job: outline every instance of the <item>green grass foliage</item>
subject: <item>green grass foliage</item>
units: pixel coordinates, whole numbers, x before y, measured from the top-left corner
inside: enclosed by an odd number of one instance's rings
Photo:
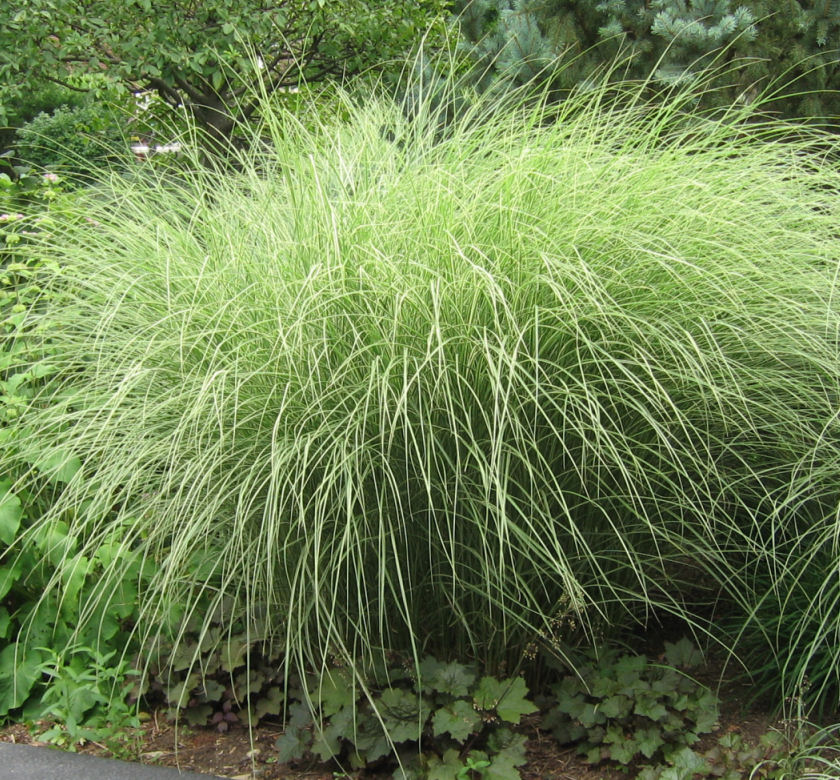
[[[242,155],[238,173],[148,174],[101,187],[85,207],[92,221],[72,220],[31,249],[51,261],[39,282],[54,298],[27,316],[27,339],[47,328],[55,372],[14,424],[13,444],[0,450],[0,471],[21,474],[11,491],[52,490],[49,507],[27,530],[21,545],[60,524],[79,541],[57,566],[53,587],[119,529],[130,556],[114,554],[81,613],[114,591],[126,560],[144,559],[152,579],[140,582],[141,632],[154,633],[231,597],[239,604],[253,643],[264,642],[306,668],[399,651],[475,660],[490,670],[528,658],[536,641],[557,650],[668,613],[705,627],[695,587],[702,582],[746,623],[761,614],[770,590],[784,611],[805,567],[820,564],[826,602],[818,630],[798,633],[796,673],[769,623],[764,637],[781,655],[773,673],[790,691],[813,669],[826,669],[821,686],[836,685],[838,611],[829,607],[837,593],[840,450],[837,273],[838,171],[824,156],[825,136],[755,121],[743,113],[714,118],[690,113],[690,96],[648,106],[631,86],[582,92],[555,108],[519,102],[490,112],[479,99],[444,126],[446,100],[420,101],[408,112],[382,98],[347,98],[343,110],[314,124],[270,115],[256,150]]]

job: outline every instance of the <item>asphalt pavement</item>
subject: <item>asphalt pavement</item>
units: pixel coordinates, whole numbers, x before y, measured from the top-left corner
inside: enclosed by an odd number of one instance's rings
[[[142,765],[68,752],[54,748],[0,743],[0,780],[179,780],[207,780],[216,776],[181,771],[173,768]]]

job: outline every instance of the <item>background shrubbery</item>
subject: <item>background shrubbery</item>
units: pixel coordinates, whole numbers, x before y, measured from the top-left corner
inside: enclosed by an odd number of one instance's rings
[[[89,175],[119,161],[124,162],[130,153],[128,148],[129,140],[124,133],[117,114],[94,105],[72,107],[62,106],[49,113],[41,113],[16,130],[13,145],[15,157],[23,163],[38,169],[47,169],[80,175]]]

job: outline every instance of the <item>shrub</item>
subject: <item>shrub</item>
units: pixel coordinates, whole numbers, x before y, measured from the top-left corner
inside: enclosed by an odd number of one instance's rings
[[[489,671],[520,666],[535,641],[562,655],[571,642],[668,612],[702,625],[687,601],[686,561],[722,588],[749,593],[751,565],[772,566],[774,545],[804,530],[835,528],[838,454],[837,172],[816,153],[823,135],[804,129],[794,143],[786,126],[748,122],[747,109],[716,121],[688,112],[691,95],[650,106],[629,85],[577,95],[558,109],[515,104],[490,115],[480,100],[441,137],[436,114],[421,102],[412,120],[385,99],[347,100],[348,121],[325,118],[313,129],[288,116],[268,116],[275,147],[243,156],[240,175],[219,177],[204,168],[174,186],[149,177],[114,183],[87,207],[98,224],[71,222],[37,249],[58,267],[44,287],[63,291],[48,312],[31,311],[30,324],[48,319],[56,373],[15,424],[16,447],[0,451],[0,468],[23,474],[11,489],[45,490],[44,481],[66,474],[55,499],[18,542],[25,546],[62,523],[86,556],[119,528],[124,547],[155,566],[150,583],[139,583],[140,631],[164,631],[172,603],[201,618],[229,598],[248,636],[309,671],[398,651],[474,660]],[[125,576],[125,561],[115,557],[82,615],[93,612]],[[55,589],[72,558],[56,561]]]
[[[121,130],[121,124],[113,112],[96,105],[60,107],[50,114],[41,113],[16,131],[13,149],[16,157],[27,164],[40,168],[48,168],[89,175],[97,169],[119,159],[126,159],[128,153],[127,142]]]

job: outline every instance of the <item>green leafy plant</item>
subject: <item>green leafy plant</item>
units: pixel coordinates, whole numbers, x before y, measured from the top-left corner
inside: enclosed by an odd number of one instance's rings
[[[663,764],[641,766],[637,776],[638,780],[707,780],[712,777],[724,780],[740,780],[745,777],[761,780],[780,777],[779,767],[790,755],[782,735],[773,731],[763,734],[755,744],[747,743],[740,734],[734,732],[721,735],[712,747],[700,752],[685,745],[668,753]]]
[[[81,461],[58,451],[43,451],[34,459],[19,462],[0,479],[0,640],[4,640],[0,656],[5,671],[0,680],[0,719],[56,720],[44,738],[70,746],[95,732],[107,741],[133,722],[125,703],[123,680],[130,672],[119,656],[128,646],[138,586],[151,565],[138,559],[122,542],[117,527],[85,554],[79,553],[80,541],[69,532],[68,514],[35,530],[31,522],[46,512],[60,486],[81,475]],[[0,249],[0,416],[0,445],[8,452],[16,451],[20,439],[16,422],[54,378],[56,350],[50,339],[50,322],[42,322],[35,328],[27,315],[54,306],[59,291],[43,289],[43,277],[58,270],[32,250],[47,237],[56,216],[74,220],[73,196],[63,193],[63,182],[57,175],[22,172],[14,182],[0,173],[0,207],[9,210],[0,215],[0,233],[6,245]],[[84,621],[83,594],[95,591],[101,571],[117,559],[127,563],[126,579],[115,587],[108,610],[96,610]],[[24,473],[30,477],[24,486],[18,481]]]
[[[137,712],[128,702],[129,692],[134,683],[132,678],[140,673],[129,669],[125,658],[117,659],[115,649],[104,655],[91,647],[75,647],[69,654],[59,653],[50,648],[41,648],[46,657],[37,670],[48,679],[41,701],[43,708],[41,718],[55,721],[48,729],[38,734],[39,739],[74,751],[79,743],[94,740],[111,748],[113,752],[118,752],[131,729],[139,728],[140,722]]]
[[[715,729],[718,717],[718,699],[711,691],[697,683],[682,670],[694,668],[703,658],[687,638],[675,643],[666,643],[663,664],[653,664],[644,655],[620,655],[613,649],[604,650],[592,664],[577,668],[552,687],[554,701],[543,722],[543,727],[551,729],[556,739],[563,744],[573,743],[589,762],[598,763],[608,759],[626,765],[643,760],[667,760],[684,747],[696,743],[702,735]]]
[[[301,703],[291,707],[286,731],[277,741],[279,762],[297,761],[310,753],[322,760],[336,760],[356,768],[392,764],[396,756],[400,764],[393,777],[455,780],[477,777],[499,780],[519,780],[518,767],[525,763],[525,738],[513,730],[525,715],[537,712],[522,677],[500,678],[479,675],[474,668],[455,662],[445,663],[427,655],[413,674],[406,666],[387,669],[378,684],[360,686],[350,669],[334,669],[321,678],[311,678],[308,693],[297,697],[313,703],[315,719]]]
[[[762,772],[774,780],[832,780],[840,775],[840,743],[837,738],[840,725],[818,726],[807,722],[800,718],[789,721],[789,727],[784,734],[774,734],[773,746],[781,745],[781,749],[774,749],[770,756],[764,758],[755,765],[756,776],[762,777]]]
[[[118,534],[102,540],[91,558],[80,553],[78,540],[71,535],[67,524],[58,522],[34,535],[31,544],[24,547],[11,541],[17,532],[28,534],[32,509],[43,503],[26,491],[12,492],[8,479],[0,483],[0,538],[6,545],[0,567],[0,630],[7,641],[0,654],[0,663],[13,672],[0,679],[0,718],[6,719],[14,714],[30,721],[43,718],[50,690],[64,681],[72,685],[79,670],[100,666],[129,647],[136,609],[137,588],[148,575],[148,566],[123,546]],[[84,594],[96,591],[103,566],[112,564],[118,558],[127,564],[125,580],[118,584],[110,597],[108,609],[85,613],[83,606]],[[62,584],[61,594],[54,590],[56,581]],[[73,659],[69,666],[55,659]],[[62,648],[75,648],[70,653]]]
[[[284,711],[287,683],[283,658],[264,654],[255,638],[259,634],[254,625],[247,631],[241,619],[231,614],[229,602],[225,608],[220,606],[213,611],[209,621],[204,617],[186,617],[174,606],[173,618],[185,620],[180,635],[166,640],[159,636],[138,654],[137,663],[145,669],[144,679],[132,691],[132,700],[141,700],[149,707],[165,706],[173,720],[180,720],[191,726],[212,726],[222,733],[234,723],[254,725],[265,716],[279,717]]]
[[[60,107],[51,113],[41,113],[17,129],[12,149],[14,156],[24,163],[37,169],[47,169],[63,172],[75,176],[87,176],[98,168],[104,168],[129,158],[128,141],[122,130],[127,119],[106,107],[95,105]]]

